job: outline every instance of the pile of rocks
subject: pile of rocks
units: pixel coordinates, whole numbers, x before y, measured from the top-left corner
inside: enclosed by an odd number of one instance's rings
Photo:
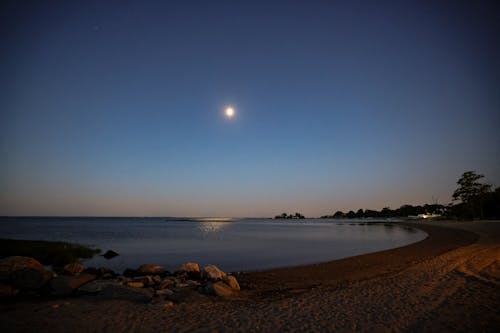
[[[233,295],[241,289],[235,277],[227,274],[214,265],[207,265],[201,269],[197,263],[186,263],[173,273],[158,265],[143,265],[136,269],[126,269],[122,274],[118,274],[107,268],[85,268],[81,263],[73,263],[65,266],[61,273],[57,274],[47,269],[35,259],[27,257],[14,256],[5,258],[0,260],[0,296],[29,295],[45,295],[64,296],[85,294],[90,295],[95,295],[102,298],[125,299],[133,301],[166,301],[169,306],[181,301],[186,292],[197,293],[227,297]]]

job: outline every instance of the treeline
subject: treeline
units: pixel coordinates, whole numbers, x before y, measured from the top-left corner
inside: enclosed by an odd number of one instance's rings
[[[293,215],[291,214],[283,213],[280,215],[275,216],[275,219],[304,219],[305,217],[301,214],[297,212]]]
[[[426,214],[439,215],[447,219],[500,219],[500,186],[493,190],[491,185],[483,182],[484,175],[478,174],[473,171],[466,171],[457,182],[458,187],[452,195],[452,200],[458,203],[451,203],[447,205],[433,204],[428,204],[417,206],[406,204],[397,209],[384,208],[380,211],[367,209],[367,210],[360,209],[356,212],[350,211],[346,213],[338,211],[331,215],[322,216],[322,218],[399,218]]]
[[[420,214],[443,214],[446,208],[445,206],[438,204],[428,204],[415,206],[406,204],[397,209],[393,209],[386,207],[379,211],[375,210],[365,209],[367,210],[360,209],[355,212],[352,210],[346,213],[339,211],[336,212],[332,215],[325,215],[320,218],[391,218],[400,217],[417,216]]]

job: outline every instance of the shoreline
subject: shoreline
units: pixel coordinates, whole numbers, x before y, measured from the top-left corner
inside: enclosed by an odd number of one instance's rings
[[[420,241],[399,247],[325,262],[298,266],[276,268],[267,270],[236,273],[235,275],[242,286],[252,289],[262,287],[262,285],[286,288],[310,288],[322,285],[330,285],[342,282],[349,282],[373,278],[380,275],[394,273],[403,269],[409,265],[423,261],[451,250],[477,242],[479,235],[469,231],[458,229],[442,230],[442,226],[419,222],[399,222],[394,224],[418,229],[427,233],[427,237]],[[315,276],[315,279],[304,281],[303,276]]]
[[[172,308],[166,309],[157,304],[134,303],[127,300],[98,300],[91,296],[56,299],[1,301],[0,328],[5,332],[15,331],[64,332],[71,326],[74,332],[97,331],[123,331],[127,332],[180,331],[258,331],[263,332],[286,331],[421,331],[495,331],[500,325],[500,315],[497,310],[500,304],[500,222],[434,222],[398,223],[425,231],[429,236],[421,241],[401,247],[318,264],[235,274],[243,290],[236,296],[228,298],[189,294]]]

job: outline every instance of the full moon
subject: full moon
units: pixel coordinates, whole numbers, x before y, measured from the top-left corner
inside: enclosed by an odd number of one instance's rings
[[[231,118],[235,115],[235,111],[232,107],[228,107],[225,109],[225,113],[226,117]]]

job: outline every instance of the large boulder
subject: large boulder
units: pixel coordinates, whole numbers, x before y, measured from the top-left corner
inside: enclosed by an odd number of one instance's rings
[[[159,284],[158,289],[163,289],[173,287],[171,286],[175,285],[175,280],[169,278],[162,280]]]
[[[70,295],[74,291],[83,285],[87,283],[96,279],[97,276],[89,274],[83,273],[76,276],[64,275],[58,276],[51,280],[50,283],[51,290],[51,294],[59,296],[63,296]]]
[[[228,275],[224,280],[224,282],[234,290],[238,291],[240,290],[240,286],[237,280],[234,276]]]
[[[44,266],[39,262],[33,258],[29,257],[17,256],[10,256],[0,260],[0,280],[8,280],[11,278],[11,274],[16,271],[26,269],[40,270],[44,270]]]
[[[120,255],[116,252],[112,250],[109,250],[105,252],[102,256],[106,259],[111,259],[117,256],[118,256]]]
[[[235,291],[235,290],[228,285],[221,281],[217,281],[219,282],[209,282],[205,288],[206,292],[210,294],[222,297],[226,297],[234,295]]]
[[[12,256],[0,260],[0,280],[5,282],[20,290],[34,290],[42,287],[53,277],[53,273],[46,270],[42,264],[33,258],[20,256]]]
[[[183,264],[180,267],[177,271],[183,273],[189,273],[200,274],[201,272],[200,268],[198,264],[199,263],[188,262]]]
[[[150,275],[161,274],[167,271],[165,269],[164,267],[159,265],[146,264],[141,266],[140,266],[137,271],[137,273],[144,275]]]
[[[202,278],[213,281],[224,280],[227,276],[227,274],[214,265],[206,265],[203,269],[202,274],[201,272]]]
[[[34,290],[42,288],[45,285],[53,278],[54,274],[50,271],[43,269],[41,270],[29,268],[14,271],[11,275],[11,280],[10,284],[16,288],[22,290]]]
[[[149,275],[144,275],[146,276],[141,276],[133,278],[132,281],[133,282],[139,282],[143,284],[145,286],[150,286],[154,285],[155,281],[154,283],[153,277]]]
[[[72,275],[77,275],[84,271],[85,268],[83,264],[76,262],[72,262],[74,263],[70,263],[64,266],[63,271],[64,273]]]

